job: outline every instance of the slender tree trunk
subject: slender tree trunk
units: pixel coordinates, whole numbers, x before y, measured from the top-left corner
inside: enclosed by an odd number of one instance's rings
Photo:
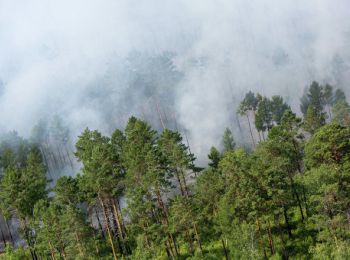
[[[255,147],[255,143],[252,131],[251,123],[250,122],[249,116],[247,113],[246,115],[248,122],[250,133],[252,141],[253,147]]]
[[[103,210],[105,221],[106,226],[109,239],[113,255],[114,260],[116,260],[118,259],[115,251],[115,248],[112,237],[109,225],[109,222],[105,205],[103,199],[102,199],[99,194],[98,197],[99,199]]]
[[[62,244],[61,249],[62,255],[64,260],[67,260],[67,258],[64,246]]]
[[[6,248],[6,244],[7,245],[5,237],[2,229],[0,225],[0,230],[2,238],[3,244],[4,244],[4,248]]]
[[[122,239],[119,232],[117,221],[113,208],[113,206],[114,205],[110,204],[110,200],[109,199],[107,200],[108,204],[108,216],[110,216],[110,214],[109,209],[111,212],[111,221],[113,225],[112,232],[115,238],[116,238],[116,242],[118,246],[119,250],[119,252],[123,255],[124,255],[123,244]]]
[[[25,219],[20,218],[20,220],[22,227],[24,231],[24,235],[30,252],[31,256],[33,260],[36,260],[37,258],[35,253],[33,249],[32,251],[32,246],[30,240],[27,227],[25,221]]]
[[[261,239],[263,237],[261,229],[261,225],[258,217],[256,218],[256,222],[258,229],[258,231]],[[259,243],[260,245],[263,250],[264,258],[264,259],[268,259],[267,256],[267,254],[264,246],[260,238]]]
[[[48,176],[49,174],[50,179],[53,179],[53,177],[51,173],[51,170],[48,163],[44,150],[41,146],[39,146],[40,152],[43,158],[44,163],[47,170]]]
[[[186,180],[183,170],[180,170],[181,178],[182,176],[183,188],[187,199],[188,197],[189,199],[189,191]]]
[[[49,243],[50,253],[51,251],[51,256],[53,260],[57,260],[56,259],[53,246],[52,245],[51,241],[47,242]]]
[[[181,195],[184,196],[185,196],[185,192],[181,181],[180,178],[178,171],[176,171],[175,174],[176,177],[180,187]]]
[[[298,205],[302,220],[303,223],[304,221],[304,215],[302,207],[300,198],[295,186],[293,178],[289,173],[289,178],[291,182],[291,187],[292,191],[295,196],[295,197],[297,200]]]
[[[10,227],[8,223],[8,220],[4,217],[5,222],[8,233],[10,236],[10,240],[11,238],[12,245],[14,245],[14,241]]]
[[[99,213],[96,207],[97,206],[93,206],[93,207],[95,211],[96,218],[98,222],[99,228],[101,232],[102,237],[105,238],[104,231],[99,217]]]
[[[113,208],[114,213],[114,217],[116,221],[117,225],[118,233],[121,241],[121,245],[123,253],[126,254],[127,254],[127,252],[125,244],[125,240],[121,223],[119,218],[118,209],[117,209],[115,204],[113,200],[112,201],[111,203]]]
[[[85,259],[85,256],[82,243],[81,244],[81,240],[80,240],[77,232],[75,232],[75,236],[78,246],[79,251],[82,257],[83,256]]]
[[[157,112],[159,116],[160,120],[163,130],[165,129],[165,125],[163,119],[162,120],[162,115],[161,115],[158,102],[156,100],[156,104]]]
[[[64,149],[66,153],[71,166],[72,170],[74,170],[73,162],[72,161],[70,155],[66,146],[67,145],[64,145]]]
[[[125,244],[127,251],[128,254],[131,254],[132,252],[132,251],[128,243],[127,244],[128,238],[128,236],[126,228],[124,222],[123,218],[122,211],[119,201],[119,200],[118,196],[115,200],[117,210],[119,221],[120,222],[123,234],[123,238],[124,238],[126,244]]]
[[[197,225],[194,223],[193,222],[193,227],[194,229],[197,242],[202,254],[203,254],[203,250],[201,240],[197,229]]]
[[[56,150],[57,148],[59,158],[61,165],[60,169],[61,168],[64,168],[65,164],[65,161],[63,156],[61,152],[60,145],[58,145],[60,144],[56,145]]]
[[[194,254],[194,251],[192,238],[191,238],[189,233],[187,229],[186,231],[186,236],[188,240],[189,244],[190,253],[193,257]]]
[[[164,242],[167,255],[170,260],[170,258],[174,259],[174,258],[168,247],[168,241],[166,241]]]
[[[292,234],[290,224],[289,222],[287,210],[285,206],[283,206],[283,211],[285,222],[287,229],[289,237],[290,238],[292,238]]]
[[[271,254],[274,255],[275,253],[274,245],[271,229],[271,225],[269,219],[268,221],[268,233],[269,243]]]
[[[225,259],[228,260],[229,260],[228,252],[226,247],[225,242],[223,238],[221,238],[221,240],[223,248],[225,255]]]
[[[161,196],[159,189],[157,189],[156,193],[158,204],[158,206],[162,209],[164,217],[164,222],[167,227],[169,226],[168,215],[167,211],[165,207],[162,199]],[[177,247],[176,242],[173,236],[169,231],[168,233],[169,237],[171,241],[174,246],[176,256],[177,258],[178,254],[179,256]]]

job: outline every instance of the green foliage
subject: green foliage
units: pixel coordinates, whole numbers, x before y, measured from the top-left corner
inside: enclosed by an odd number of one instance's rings
[[[322,112],[312,105],[308,107],[304,120],[304,129],[310,133],[313,134],[321,127],[325,124],[325,113]]]
[[[332,109],[333,117],[333,121],[340,125],[349,127],[350,125],[350,107],[349,103],[345,100],[338,100],[334,105]]]
[[[269,98],[249,92],[241,104],[241,113],[254,113],[258,131],[268,131],[268,137],[248,152],[235,146],[231,130],[226,129],[222,138],[223,149],[222,153],[213,147],[209,151],[207,168],[199,172],[195,164],[195,157],[184,143],[181,135],[177,132],[166,129],[159,133],[143,120],[131,116],[124,131],[117,129],[109,136],[102,135],[98,130],[85,129],[76,142],[76,156],[82,165],[81,172],[75,177],[64,176],[58,179],[49,197],[41,151],[16,135],[12,135],[17,142],[4,142],[0,148],[3,174],[0,180],[0,204],[2,213],[7,217],[17,216],[21,221],[22,236],[26,241],[26,245],[15,249],[8,247],[2,259],[50,258],[55,259],[109,259],[113,258],[140,259],[348,259],[349,255],[350,227],[350,129],[343,119],[348,107],[342,91],[333,93],[333,87],[329,85],[323,87],[314,81],[304,98],[307,106],[304,120],[299,119],[279,95]],[[332,106],[333,123],[327,123],[323,109]],[[60,120],[56,118],[57,139],[62,132]],[[311,133],[304,136],[303,128]],[[40,132],[45,133],[45,127],[41,126]]]
[[[47,193],[46,188],[46,183],[47,183],[45,175],[46,171],[39,152],[34,146],[28,154],[24,167],[14,166],[10,166],[6,168],[5,172],[0,185],[0,197],[2,202],[3,208],[2,210],[6,212],[13,210],[22,218],[31,217],[33,214],[33,205],[39,200],[45,197]]]
[[[315,135],[311,137],[305,147],[305,163],[308,168],[315,167],[321,164],[326,164],[341,163],[350,159],[350,132],[349,128],[346,128],[336,124],[328,124],[320,129]]]
[[[236,144],[235,143],[232,132],[231,131],[229,128],[226,128],[223,135],[222,141],[223,147],[223,151],[225,152],[229,151],[234,150]]]

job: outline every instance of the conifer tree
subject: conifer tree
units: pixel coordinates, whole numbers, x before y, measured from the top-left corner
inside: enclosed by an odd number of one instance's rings
[[[224,152],[233,150],[234,149],[236,144],[235,143],[232,132],[231,131],[229,128],[226,128],[223,135],[222,142],[223,146],[223,150]]]
[[[246,115],[248,123],[251,137],[253,146],[255,146],[255,141],[253,135],[250,119],[250,115],[252,112],[254,117],[255,117],[255,113],[257,109],[258,103],[259,101],[257,97],[256,98],[253,92],[249,91],[241,102],[238,109],[238,113],[242,116]]]

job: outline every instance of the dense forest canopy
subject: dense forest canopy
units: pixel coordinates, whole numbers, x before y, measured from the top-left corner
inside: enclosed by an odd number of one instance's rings
[[[242,131],[250,141],[244,144],[238,144],[230,128],[223,129],[221,148],[212,147],[208,153],[208,166],[198,168],[195,156],[179,131],[166,128],[156,131],[148,122],[131,116],[123,129],[115,129],[111,135],[104,135],[98,130],[85,129],[78,137],[73,151],[67,144],[68,129],[56,115],[49,124],[41,122],[33,130],[30,140],[23,139],[15,131],[3,136],[0,146],[1,177],[0,182],[1,212],[4,224],[0,225],[2,244],[5,259],[120,259],[290,259],[345,259],[349,257],[350,233],[350,106],[343,91],[328,84],[322,85],[313,81],[300,99],[302,117],[298,117],[281,96],[266,97],[250,91],[244,96],[236,110],[242,119],[250,122]],[[59,177],[61,167],[71,167],[76,160],[81,168],[77,175]]]
[[[350,259],[350,22],[350,1],[240,0],[167,0],[39,1],[0,0],[0,259],[64,259],[292,259]]]

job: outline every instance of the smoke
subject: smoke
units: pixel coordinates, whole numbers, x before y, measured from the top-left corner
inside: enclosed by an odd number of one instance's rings
[[[219,146],[224,127],[232,127],[237,136],[236,108],[244,93],[251,90],[267,95],[281,94],[297,110],[300,97],[305,86],[313,80],[331,83],[344,89],[349,96],[350,64],[350,4],[347,0],[269,1],[221,0],[217,1],[201,0],[148,0],[114,0],[38,1],[0,0],[0,96],[0,126],[2,131],[17,129],[21,135],[29,136],[32,128],[40,119],[59,114],[70,127],[71,135],[75,137],[87,126],[108,133],[114,127],[123,127],[129,115],[134,114],[157,122],[156,102],[171,103],[172,115],[168,114],[169,121],[174,117],[183,130],[187,130],[192,151],[204,159],[211,145]],[[176,79],[171,79],[171,89],[165,89],[167,79],[142,79],[142,71],[156,69],[163,73],[161,64],[155,63],[154,58],[165,54],[174,64]],[[145,86],[155,83],[157,88],[153,97]],[[133,53],[138,53],[137,63],[129,63]],[[141,71],[137,80],[132,72],[136,70]],[[145,75],[161,75],[153,71]]]

